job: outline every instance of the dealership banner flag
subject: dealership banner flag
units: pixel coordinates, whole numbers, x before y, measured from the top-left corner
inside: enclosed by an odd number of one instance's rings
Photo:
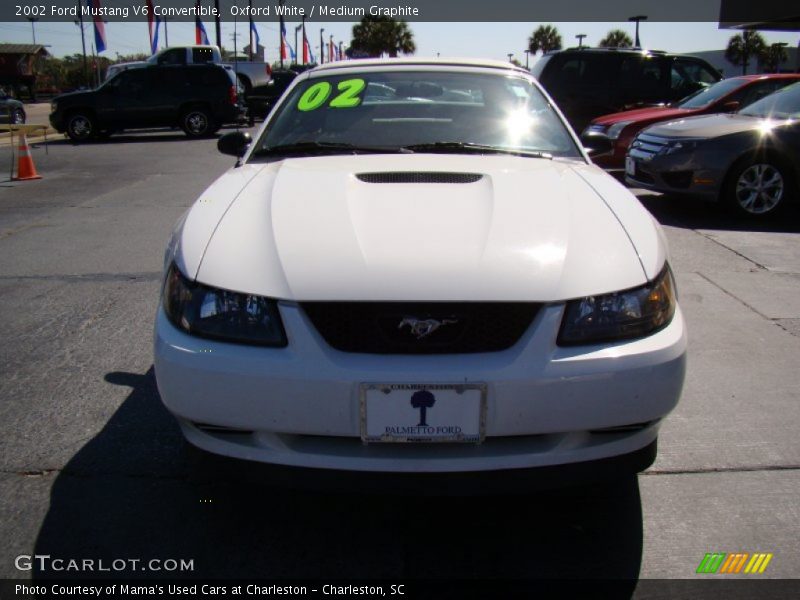
[[[312,49],[308,40],[305,34],[305,28],[303,34],[303,64],[311,64],[316,62]]]
[[[159,16],[155,15],[152,0],[146,0],[148,24],[151,54],[155,54],[158,50],[158,37],[161,20]]]
[[[281,39],[280,52],[280,58],[285,59],[291,58],[292,61],[296,61],[296,55],[295,50],[289,43],[287,39],[287,33],[284,21],[282,15],[280,18]],[[287,48],[288,50],[288,56],[287,53]]]
[[[258,46],[260,46],[260,37],[254,21],[253,21],[251,17],[250,24],[250,43],[251,49],[253,53],[257,52]]]
[[[105,24],[102,18],[101,0],[87,0],[87,6],[89,9],[93,19],[94,25],[95,47],[98,53],[102,52],[106,50],[106,41]]]
[[[200,0],[196,0],[196,11],[197,15],[195,19],[195,43],[199,45],[201,44],[205,45],[209,45],[210,43],[208,36],[203,23],[199,16],[200,12]]]

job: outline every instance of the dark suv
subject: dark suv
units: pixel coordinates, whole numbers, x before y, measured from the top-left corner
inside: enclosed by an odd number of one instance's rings
[[[234,78],[223,66],[212,64],[179,66],[150,66],[122,71],[97,89],[58,96],[53,100],[50,122],[59,132],[65,132],[73,141],[83,141],[93,137],[107,136],[114,132],[126,129],[161,127],[181,127],[189,137],[202,137],[212,135],[224,124],[238,122],[242,117],[243,109],[240,103]]]
[[[580,133],[592,119],[604,115],[634,108],[676,101],[721,79],[721,73],[701,58],[635,49],[572,48],[544,55],[533,67],[532,72],[555,101],[575,130]]]

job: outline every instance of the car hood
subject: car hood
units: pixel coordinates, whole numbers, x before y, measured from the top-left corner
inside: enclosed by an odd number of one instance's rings
[[[75,100],[80,101],[88,97],[92,97],[96,94],[94,90],[80,90],[78,91],[70,92],[59,95],[53,98],[53,101],[58,103],[71,102]]]
[[[633,196],[596,167],[577,162],[502,156],[455,156],[418,154],[310,157],[260,164],[249,163],[222,176],[196,203],[181,226],[173,244],[175,261],[184,273],[206,284],[231,290],[293,300],[455,300],[554,301],[620,290],[643,284],[663,266],[664,256],[654,222]],[[474,183],[430,183],[430,174],[466,173],[482,176]],[[382,180],[400,173],[417,173],[418,183],[374,183],[361,180],[367,172]]]
[[[714,114],[686,118],[652,126],[647,129],[646,133],[665,137],[694,138],[708,138],[732,134],[759,129],[763,123],[763,119],[755,117],[736,114]]]
[[[679,118],[694,114],[694,110],[663,106],[655,107],[643,108],[619,112],[606,115],[597,118],[592,121],[592,124],[605,125],[611,125],[623,121],[644,121],[652,119],[658,119]]]

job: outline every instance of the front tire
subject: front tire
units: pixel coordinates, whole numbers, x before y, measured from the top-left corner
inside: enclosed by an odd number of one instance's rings
[[[742,161],[734,167],[727,178],[723,199],[732,210],[739,214],[754,218],[764,218],[778,213],[785,206],[794,186],[791,179],[790,170],[772,156],[757,156]]]
[[[198,138],[210,136],[217,129],[207,109],[203,108],[193,108],[186,111],[181,118],[181,126],[186,135],[192,138]]]
[[[85,113],[81,112],[77,112],[70,115],[67,120],[66,132],[69,138],[76,142],[84,142],[91,138],[96,133],[96,126],[92,117]]]
[[[11,118],[10,120],[12,124],[20,125],[26,123],[26,115],[22,109],[17,108],[13,110],[11,114]]]

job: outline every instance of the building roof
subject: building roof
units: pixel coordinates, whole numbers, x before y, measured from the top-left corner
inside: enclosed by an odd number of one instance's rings
[[[45,55],[49,54],[44,45],[36,44],[18,44],[0,43],[0,54],[33,54],[44,53]]]

